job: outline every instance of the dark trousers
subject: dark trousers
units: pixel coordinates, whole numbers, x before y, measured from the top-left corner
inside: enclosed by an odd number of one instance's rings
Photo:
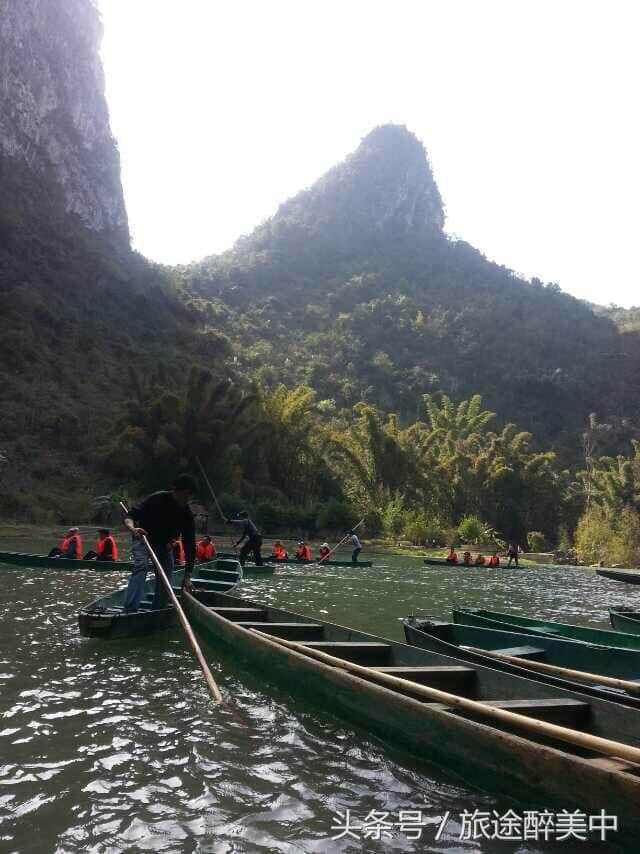
[[[60,557],[62,554],[61,549],[57,547],[53,547],[48,554],[48,557]]]
[[[511,567],[513,559],[514,561],[515,559],[515,566],[519,568],[518,557],[517,553],[514,555],[512,554],[509,555],[508,567]]]
[[[261,566],[263,565],[260,551],[262,546],[262,537],[257,537],[248,540],[242,547],[239,555],[239,559],[241,566],[244,566],[248,555],[252,552],[254,561],[257,566]]]
[[[362,551],[361,547],[360,547],[353,549],[352,556],[352,563],[356,563],[358,560],[359,553]]]

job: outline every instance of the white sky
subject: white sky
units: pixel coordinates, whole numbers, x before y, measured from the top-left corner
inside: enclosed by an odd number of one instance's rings
[[[565,291],[601,304],[640,305],[637,247],[640,194],[640,137],[638,113],[640,3],[630,0],[229,0],[100,0],[105,32],[102,52],[113,131],[120,145],[124,189],[135,248],[154,260],[182,264],[226,249],[289,198],[347,155],[374,126],[388,122],[403,123],[425,143],[447,211],[447,231],[468,240],[491,258],[527,276],[558,282]]]

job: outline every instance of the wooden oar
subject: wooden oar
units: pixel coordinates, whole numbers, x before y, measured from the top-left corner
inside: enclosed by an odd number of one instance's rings
[[[328,555],[324,557],[324,559],[317,562],[322,563],[328,561],[331,555],[339,546],[347,540],[350,535],[349,533],[332,549],[329,551]],[[364,522],[365,518],[364,516],[360,521],[355,527],[350,530],[354,531]]]
[[[206,662],[190,625],[166,575],[146,536],[142,535],[142,540],[153,563],[156,572],[159,576],[176,611],[183,629],[202,670],[212,698],[218,703],[223,703],[222,696]],[[129,511],[124,504],[120,502],[121,507],[127,516]]]
[[[640,765],[640,748],[547,722],[538,720],[484,703],[469,699],[384,673],[333,656],[300,643],[283,639],[261,632],[256,629],[250,630],[265,639],[353,674],[396,690],[409,691],[413,694],[437,703],[442,703],[453,709],[461,709],[523,730],[552,738],[602,754],[624,759]]]
[[[640,696],[640,684],[630,681],[562,667],[493,651],[467,646],[463,646],[462,648],[481,655],[490,657],[533,670],[552,675],[565,676],[586,683],[600,684],[621,690],[636,696]]]

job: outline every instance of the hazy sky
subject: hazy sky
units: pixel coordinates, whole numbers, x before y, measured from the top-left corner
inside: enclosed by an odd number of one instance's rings
[[[601,303],[640,304],[640,281],[636,249],[640,195],[640,139],[638,108],[640,2],[621,0],[271,0],[100,0],[105,32],[102,52],[113,131],[120,147],[125,195],[135,248],[152,259],[181,264],[225,249],[355,148],[372,127],[387,122],[405,123],[426,145],[447,212],[446,230],[479,247],[487,256],[525,275],[558,282],[566,292]]]

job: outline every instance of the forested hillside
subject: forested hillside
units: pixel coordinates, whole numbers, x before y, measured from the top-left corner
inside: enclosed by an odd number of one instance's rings
[[[588,305],[561,292],[556,285],[524,281],[507,269],[490,263],[469,244],[444,236],[442,202],[421,143],[403,127],[389,126],[374,130],[350,158],[279,209],[275,216],[227,253],[186,269],[180,278],[208,313],[211,323],[231,337],[240,366],[262,383],[310,384],[322,399],[340,409],[364,400],[408,418],[416,417],[424,393],[443,392],[460,399],[479,392],[504,421],[515,420],[544,440],[560,446],[569,460],[579,452],[577,438],[589,414],[638,416],[640,348],[633,336],[621,335],[609,317],[595,314]]]

